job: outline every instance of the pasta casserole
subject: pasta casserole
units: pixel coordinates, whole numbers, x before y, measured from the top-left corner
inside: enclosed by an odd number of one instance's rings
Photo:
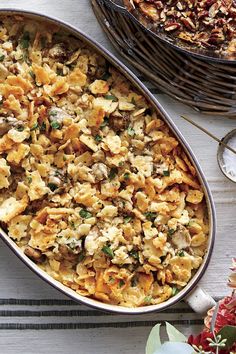
[[[207,247],[209,225],[204,194],[194,168],[178,141],[153,107],[124,77],[101,56],[78,39],[55,26],[35,21],[19,16],[1,16],[0,36],[0,219],[2,227],[28,257],[51,276],[81,295],[93,298],[106,303],[129,307],[135,307],[160,303],[172,297],[185,287],[201,264]]]

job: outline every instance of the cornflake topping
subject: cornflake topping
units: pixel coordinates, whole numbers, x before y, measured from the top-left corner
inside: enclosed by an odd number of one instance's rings
[[[2,98],[0,124],[0,219],[2,226],[19,247],[42,269],[54,278],[83,296],[91,297],[107,303],[130,307],[134,307],[161,303],[174,295],[187,284],[202,262],[207,245],[208,233],[207,211],[203,192],[193,166],[180,145],[156,112],[138,91],[102,57],[79,40],[44,24],[18,17],[1,17],[0,61],[1,66],[0,94]]]

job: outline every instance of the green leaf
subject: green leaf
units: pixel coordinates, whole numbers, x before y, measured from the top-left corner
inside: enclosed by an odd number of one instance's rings
[[[194,350],[192,346],[186,343],[176,342],[166,342],[162,344],[161,348],[155,351],[155,354],[197,354]],[[203,351],[201,351],[202,354],[206,352]],[[210,352],[208,352],[206,353],[210,354]],[[199,351],[198,353],[200,353]],[[213,354],[212,352],[211,354]]]
[[[57,116],[57,111],[50,110],[52,111],[49,112],[49,116]]]
[[[144,302],[146,303],[150,303],[152,299],[152,296],[150,295],[146,296],[145,295]]]
[[[148,220],[153,222],[157,216],[157,214],[152,212],[148,212],[144,213],[144,214],[147,219]]]
[[[172,289],[172,296],[175,296],[179,291],[179,289],[177,287],[173,286]]]
[[[128,135],[132,136],[131,137],[135,135],[135,131],[132,127],[128,127],[127,130]]]
[[[232,326],[226,325],[228,326],[224,326],[217,334],[217,335],[221,335],[221,340],[226,339],[227,339],[226,346],[227,349],[230,349],[236,341],[236,326]]]
[[[109,179],[112,180],[113,180],[118,173],[118,169],[114,167],[115,168],[111,168],[109,175]]]
[[[57,75],[60,76],[64,76],[63,73],[63,69],[59,68],[57,68],[56,71]]]
[[[102,249],[102,250],[105,254],[111,258],[115,257],[114,256],[114,253],[112,249],[108,246],[104,246]]]
[[[31,176],[27,176],[27,180],[29,184],[32,183],[32,177]]]
[[[156,324],[152,329],[150,333],[147,341],[146,346],[145,354],[153,354],[161,347],[160,330],[161,324]]]
[[[182,250],[178,252],[178,256],[180,257],[184,257],[185,256],[185,252]]]
[[[136,287],[138,283],[138,278],[136,276],[132,276],[134,277],[131,279],[131,287]]]
[[[94,139],[96,139],[94,140],[98,142],[102,141],[102,137],[98,134],[97,134]]]
[[[1,62],[5,59],[5,55],[1,54],[3,55],[0,55],[0,62]]]
[[[163,170],[163,175],[166,176],[170,176],[170,171],[169,170],[165,170],[164,172]]]
[[[35,75],[33,71],[31,70],[30,69],[29,74],[32,78],[34,81],[35,79]]]
[[[40,131],[46,131],[46,123],[44,122],[42,122],[42,124],[40,128]]]
[[[167,236],[172,236],[175,232],[175,230],[171,228],[170,228],[167,233],[169,235]]]
[[[55,129],[60,129],[61,128],[61,124],[57,121],[53,121],[50,123],[52,128]]]
[[[82,262],[84,260],[85,256],[84,250],[82,250],[78,255],[78,263]]]
[[[187,342],[187,338],[179,331],[173,326],[170,323],[166,322],[166,330],[168,335],[169,341],[174,342]]]
[[[133,257],[135,260],[139,260],[139,255],[138,251],[134,250],[131,250],[129,253],[129,255]]]
[[[132,216],[127,216],[125,217],[124,218],[124,222],[125,224],[129,223],[132,219]]]
[[[108,125],[109,122],[109,118],[107,117],[106,116],[100,126],[100,128],[103,128]]]
[[[33,131],[37,129],[38,127],[38,123],[34,123],[34,124],[30,130]]]
[[[125,174],[124,172],[124,179],[127,180],[130,178],[130,173],[126,172]]]
[[[122,288],[125,284],[126,283],[122,280],[120,280],[119,283],[119,288]]]
[[[87,219],[92,217],[92,213],[91,213],[85,209],[81,209],[79,212],[79,214],[82,218]]]
[[[16,130],[20,132],[24,131],[24,126],[22,125],[20,125],[16,127]]]
[[[53,193],[57,188],[58,190],[58,186],[56,184],[52,183],[48,183],[48,186]]]
[[[30,37],[29,32],[25,32],[21,38],[20,43],[20,44],[23,49],[27,49],[29,46]]]
[[[117,97],[116,97],[113,95],[105,95],[104,98],[108,100],[112,100],[113,102],[117,102],[118,101]]]

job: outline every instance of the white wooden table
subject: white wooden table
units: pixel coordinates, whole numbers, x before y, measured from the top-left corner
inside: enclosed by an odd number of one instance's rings
[[[104,314],[81,305],[73,303],[41,280],[34,274],[0,241],[0,354],[30,354],[34,353],[67,354],[77,353],[82,354],[116,354],[120,353],[135,354],[144,353],[144,348],[148,333],[152,325],[159,321],[168,320],[175,324],[187,334],[192,331],[197,332],[200,328],[201,318],[195,314],[184,304],[179,304],[170,310],[162,313],[131,317]],[[192,117],[220,137],[224,136],[228,131],[236,127],[236,121],[225,119],[203,116],[159,93],[158,98],[188,140],[199,160],[210,184],[217,210],[218,227],[216,244],[211,262],[201,284],[210,294],[216,298],[222,297],[228,293],[226,282],[232,257],[236,255],[236,243],[235,239],[236,227],[235,219],[236,211],[236,185],[226,180],[221,173],[217,165],[216,156],[217,144],[202,133],[186,123],[179,118],[180,114],[187,114]],[[114,52],[106,37],[102,32],[96,20],[90,5],[90,0],[68,0],[64,1],[52,0],[0,0],[0,7],[12,7],[37,11],[60,18],[78,27]]]

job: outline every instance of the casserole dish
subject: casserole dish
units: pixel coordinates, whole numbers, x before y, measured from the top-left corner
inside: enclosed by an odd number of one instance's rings
[[[105,50],[74,28],[57,20],[41,15],[22,11],[6,10],[2,10],[1,15],[9,16],[22,16],[32,21],[38,21],[48,26],[56,25],[60,29],[79,39],[87,46],[91,48],[101,55],[121,73],[141,93],[158,113],[169,127],[172,133],[181,144],[184,151],[193,164],[205,195],[207,205],[209,224],[210,229],[207,250],[202,263],[199,269],[183,290],[163,303],[135,308],[127,308],[111,304],[103,303],[94,299],[82,296],[53,278],[41,269],[27,257],[19,247],[8,237],[7,233],[2,230],[1,234],[3,239],[24,262],[42,278],[55,287],[75,300],[83,302],[85,304],[93,306],[103,310],[112,311],[120,313],[144,313],[152,311],[162,310],[178,301],[188,294],[194,287],[204,272],[209,261],[213,246],[215,233],[215,214],[213,202],[209,188],[201,170],[195,158],[185,140],[156,100],[149,93],[141,83],[135,78],[133,74]],[[54,119],[50,122],[53,130],[54,139],[57,139],[55,135],[55,129],[59,129],[61,122]],[[90,213],[79,206],[79,213],[82,218],[86,219]],[[22,40],[24,50],[28,44],[29,34],[24,34]],[[7,222],[9,209],[5,212],[1,211],[1,220]],[[107,245],[103,252],[111,256],[111,251]],[[16,130],[20,133],[24,131],[24,127],[17,125]],[[33,180],[34,176],[32,171],[32,177],[29,175],[28,183],[35,184]],[[11,83],[18,78],[11,75],[7,82]],[[37,130],[38,126],[34,124],[31,128],[31,132]],[[55,110],[48,115],[54,117],[58,115]],[[31,200],[35,200],[35,194],[30,193]],[[39,191],[36,186],[34,191],[37,195]],[[133,136],[133,131],[131,127],[129,132]],[[64,85],[63,88],[68,90],[68,85]],[[22,135],[15,132],[11,132],[18,136]],[[60,76],[59,82],[65,80]],[[55,181],[52,187],[52,182],[50,187],[55,188]],[[8,155],[8,161],[12,161],[12,154],[10,160]],[[113,99],[110,94],[108,100]],[[47,217],[44,212],[43,219]],[[39,248],[36,243],[34,248]],[[44,201],[41,199],[37,204]],[[94,83],[92,87],[95,91]],[[109,146],[110,141],[106,142]],[[134,105],[128,105],[129,108]],[[47,126],[44,126],[44,132]],[[9,199],[10,197],[6,203],[10,203]],[[62,91],[61,86],[58,88]],[[37,69],[39,67],[33,66]],[[55,72],[53,76],[55,79]],[[100,141],[101,137],[97,140]]]

